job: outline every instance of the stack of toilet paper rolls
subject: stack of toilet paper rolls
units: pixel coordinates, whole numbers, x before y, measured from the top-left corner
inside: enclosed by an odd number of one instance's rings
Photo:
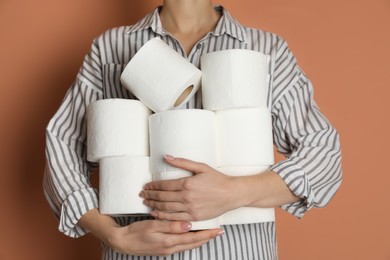
[[[147,42],[143,46],[126,66],[121,76],[121,83],[141,101],[116,99],[98,101],[88,107],[87,116],[88,128],[88,160],[100,163],[100,210],[103,214],[114,215],[147,214],[151,210],[144,205],[137,195],[147,181],[175,179],[192,176],[191,172],[173,167],[164,161],[164,155],[169,154],[205,163],[229,175],[249,175],[264,172],[273,164],[272,130],[270,113],[266,106],[267,64],[267,57],[255,51],[239,50],[220,51],[203,56],[201,62],[202,72],[159,39],[155,38]],[[216,228],[223,224],[238,224],[271,221],[275,219],[273,209],[241,208],[227,213],[217,218],[203,221],[192,222],[192,230]],[[203,109],[176,110],[191,98],[199,88],[202,80]]]
[[[203,109],[215,111],[217,138],[217,169],[225,174],[233,176],[247,176],[262,173],[269,169],[274,163],[271,114],[267,107],[268,63],[268,56],[255,51],[239,49],[234,49],[215,52],[204,55],[201,59],[202,79],[202,97]],[[220,217],[220,223],[224,225],[235,224],[241,224],[274,221],[274,208],[243,207],[228,212]]]
[[[164,155],[169,154],[190,159],[196,161],[202,161],[216,167],[217,163],[215,149],[210,149],[210,145],[215,148],[214,112],[199,109],[181,110],[174,110],[188,101],[196,92],[199,88],[201,83],[201,71],[158,38],[154,38],[145,44],[141,48],[126,66],[121,76],[121,81],[124,86],[155,113],[149,117],[150,155],[150,171],[153,180],[165,180],[182,178],[192,176],[192,173],[169,165],[164,160]],[[192,222],[192,230],[216,228],[220,227],[218,219]]]
[[[121,83],[141,101],[115,99],[98,101],[90,105],[87,112],[88,132],[88,160],[100,163],[99,207],[102,214],[113,215],[129,215],[150,213],[150,209],[144,205],[138,195],[145,183],[154,180],[174,179],[191,176],[193,174],[170,166],[163,160],[165,154],[173,154],[195,160],[204,161],[216,166],[216,157],[214,151],[206,153],[211,141],[215,143],[214,132],[214,115],[211,111],[199,110],[188,111],[183,114],[184,110],[171,110],[179,107],[190,99],[200,87],[201,79],[201,71],[185,59],[159,39],[159,37],[149,41],[143,46],[126,66],[121,76]],[[219,227],[218,219],[213,220],[197,221],[192,223],[192,230],[208,229]],[[196,120],[202,124],[207,121],[210,127],[201,132],[197,132],[191,125]],[[187,150],[195,151],[199,155],[182,153]],[[203,150],[199,150],[202,145],[197,140],[204,139]],[[195,149],[183,149],[183,147],[192,147]],[[153,110],[154,115],[150,116]]]
[[[151,110],[138,100],[116,99],[105,99],[92,103],[87,110],[87,159],[92,162],[99,162],[99,209],[101,213],[114,216],[119,215],[131,215],[148,214],[151,210],[144,205],[142,199],[137,195],[146,183],[151,181],[152,177],[149,170],[149,151],[148,120]]]

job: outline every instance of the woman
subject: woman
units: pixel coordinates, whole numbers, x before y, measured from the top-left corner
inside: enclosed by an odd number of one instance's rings
[[[89,231],[102,241],[104,246],[104,259],[161,259],[153,256],[169,256],[164,259],[277,259],[277,253],[274,222],[224,226],[220,229],[190,232],[190,221],[215,217],[229,210],[244,206],[259,207],[281,207],[300,218],[309,208],[325,206],[337,190],[341,182],[340,150],[337,132],[320,112],[313,99],[311,83],[297,65],[294,57],[283,40],[275,34],[241,26],[223,7],[214,7],[210,0],[165,0],[163,5],[133,26],[121,27],[107,31],[95,40],[74,83],[69,90],[60,108],[47,127],[47,166],[44,182],[45,193],[52,208],[60,220],[59,230],[72,237],[78,237]],[[228,177],[204,164],[167,154],[166,161],[174,166],[194,172],[194,176],[183,180],[152,182],[139,194],[145,199],[145,203],[155,209],[152,213],[155,218],[113,218],[99,214],[97,193],[89,184],[89,173],[94,166],[86,161],[85,109],[90,103],[102,98],[134,98],[120,85],[119,76],[124,67],[143,44],[154,37],[159,37],[196,66],[203,54],[224,49],[249,49],[261,52],[271,56],[269,72],[271,79],[269,90],[268,106],[272,109],[274,141],[278,151],[286,155],[287,159],[273,166],[269,172],[248,177]],[[199,94],[188,102],[183,108],[201,107]],[[208,201],[204,206],[201,201]],[[233,186],[236,192],[232,193]]]

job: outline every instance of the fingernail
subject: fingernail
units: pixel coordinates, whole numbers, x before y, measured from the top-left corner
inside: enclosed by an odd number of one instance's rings
[[[143,192],[141,192],[137,195],[142,198],[143,196]]]
[[[166,154],[164,157],[165,157],[165,159],[169,160],[173,160],[176,158],[174,156]]]
[[[222,230],[218,232],[217,235],[218,236],[222,236],[225,232],[226,231]]]
[[[183,230],[187,231],[191,230],[192,224],[188,222],[184,222],[186,223],[182,223],[182,226]]]
[[[155,211],[151,211],[150,213],[153,217],[157,217],[158,215]]]

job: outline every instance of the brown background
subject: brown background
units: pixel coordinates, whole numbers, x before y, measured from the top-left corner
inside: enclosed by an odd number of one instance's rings
[[[328,207],[310,211],[303,220],[298,220],[282,211],[277,210],[277,226],[280,260],[324,260],[367,259],[390,260],[390,205],[388,153],[389,149],[390,45],[390,0],[329,0],[325,1],[301,0],[219,0],[223,5],[245,25],[272,31],[285,38],[296,55],[299,63],[315,85],[315,97],[322,110],[341,133],[344,178],[342,187]],[[57,223],[44,199],[41,186],[44,158],[44,129],[74,78],[93,38],[108,28],[136,22],[161,1],[101,0],[34,0],[2,0],[0,4],[0,39],[1,137],[0,228],[0,259],[99,259],[101,245],[91,236],[75,239],[68,238],[57,231]]]

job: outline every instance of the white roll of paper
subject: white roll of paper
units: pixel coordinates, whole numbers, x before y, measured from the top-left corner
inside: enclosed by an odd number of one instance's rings
[[[271,167],[268,165],[254,165],[250,166],[234,166],[222,167],[218,167],[217,170],[227,175],[232,176],[249,176],[262,173],[268,170]]]
[[[152,177],[149,171],[149,157],[143,157],[123,156],[121,157],[105,157],[100,160],[99,175],[99,207],[100,213],[108,215],[137,215],[150,213],[150,208],[143,204],[143,199],[138,196],[144,185],[152,180]]]
[[[220,228],[219,218],[216,218],[212,219],[200,221],[197,221],[191,222],[191,230],[195,231],[196,230],[204,230],[209,229]]]
[[[176,108],[185,103],[193,96],[200,86],[201,78],[201,71],[166,44],[159,38],[154,38],[142,46],[127,65],[121,75],[121,83],[140,100],[152,110],[156,112],[165,111]]]
[[[256,51],[241,49],[232,49],[230,50],[225,50],[209,53],[201,57],[202,81],[202,98],[203,108],[209,110],[219,110],[236,108],[255,107],[267,107],[268,75],[268,56]]]
[[[160,175],[166,172],[175,172],[182,171],[184,175],[190,172],[171,166],[164,161],[164,156],[168,154],[176,157],[180,157],[207,164],[213,167],[217,166],[216,149],[215,126],[214,113],[210,111],[198,109],[185,109],[183,110],[173,110],[154,114],[149,117],[151,168],[151,174],[161,173]]]
[[[270,222],[275,221],[275,212],[274,208],[263,208],[247,207],[244,207],[229,211],[222,215],[219,220],[220,225],[233,225],[244,224],[257,223]]]
[[[242,207],[237,209],[229,211],[225,213],[219,217],[219,221],[221,225],[229,225],[242,224],[257,223],[275,221],[275,215],[274,208],[266,208],[246,207]],[[224,167],[218,168],[219,171],[230,176],[248,176],[262,173],[268,170],[271,166],[261,165],[255,166],[248,166]]]
[[[117,99],[106,99],[95,102],[88,107],[87,112],[87,156],[89,161],[96,162],[103,157],[112,156],[123,156],[127,155],[140,156],[149,156],[148,120],[151,110],[137,100]]]
[[[242,108],[240,109],[221,110],[215,112],[217,131],[217,141],[218,167],[234,166],[274,165],[273,139],[272,134],[272,123],[270,111],[266,108]]]

